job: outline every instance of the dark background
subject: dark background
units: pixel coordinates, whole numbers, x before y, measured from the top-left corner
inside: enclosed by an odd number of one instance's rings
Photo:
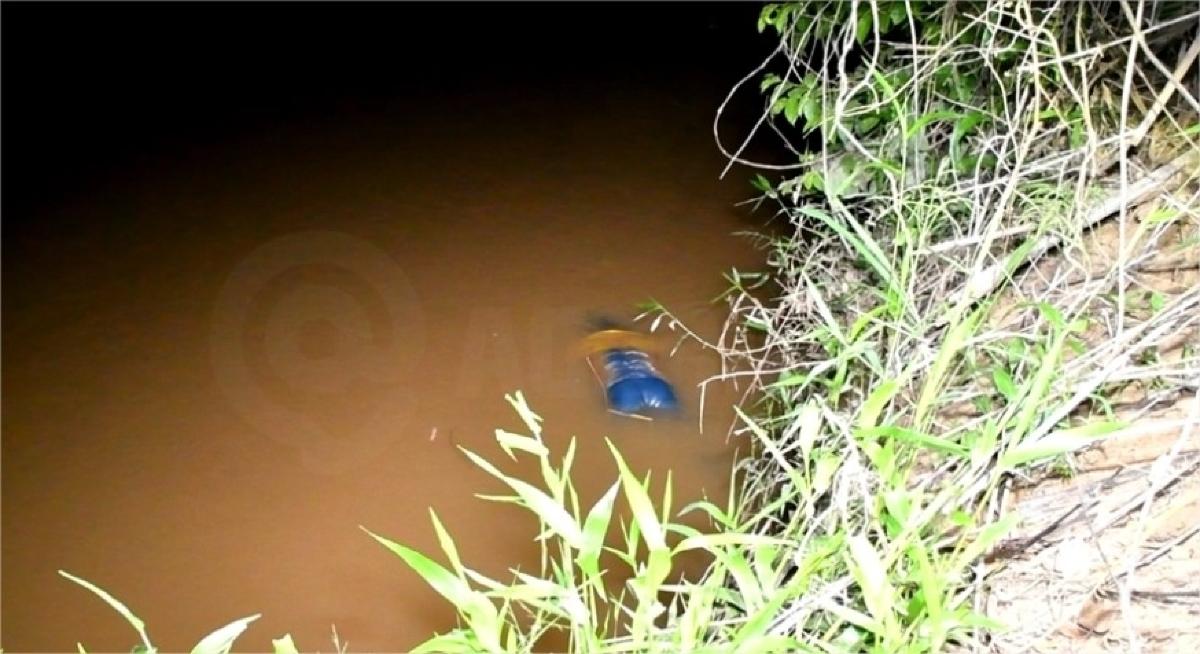
[[[173,151],[186,145],[237,138],[282,122],[333,116],[350,109],[375,109],[478,88],[480,103],[488,102],[488,89],[502,84],[510,89],[592,79],[640,81],[702,76],[725,90],[770,50],[771,38],[754,30],[761,3],[549,3],[222,3],[2,3],[2,152],[4,225],[28,218],[38,206],[63,200],[133,166],[153,167],[169,161]]]

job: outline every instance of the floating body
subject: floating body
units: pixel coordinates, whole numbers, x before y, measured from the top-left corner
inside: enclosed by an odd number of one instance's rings
[[[637,413],[648,410],[663,410],[672,411],[678,409],[678,400],[672,387],[661,375],[653,365],[647,353],[634,349],[613,349],[604,352],[605,369],[607,374],[606,395],[610,408],[623,413]]]
[[[589,335],[583,342],[585,353],[590,363],[594,357],[599,357],[603,363],[604,377],[601,381],[605,388],[606,401],[612,410],[626,414],[638,414],[649,411],[676,411],[679,407],[679,401],[673,387],[656,368],[649,352],[653,347],[652,341],[645,335],[622,329],[602,329]]]

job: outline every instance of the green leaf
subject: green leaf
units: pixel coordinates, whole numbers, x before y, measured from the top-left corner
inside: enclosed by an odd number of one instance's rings
[[[822,417],[820,408],[815,402],[809,401],[801,410],[798,418],[799,430],[799,436],[798,443],[800,447],[801,453],[805,460],[809,460],[820,432]]]
[[[671,511],[671,506],[673,498],[673,475],[672,470],[668,469],[664,485],[662,506],[660,513],[660,519],[662,524],[667,525],[670,523]]]
[[[974,525],[974,519],[971,514],[961,509],[956,509],[950,514],[949,519],[951,523],[961,527],[970,527]]]
[[[360,525],[361,529],[401,559],[428,584],[437,592],[457,607],[462,607],[469,602],[472,591],[466,581],[462,579],[431,559],[417,551],[374,533]]]
[[[1149,301],[1149,305],[1152,311],[1157,314],[1162,311],[1166,303],[1166,297],[1161,293],[1156,291],[1150,292]]]
[[[584,522],[582,546],[576,558],[578,564],[585,574],[596,578],[600,573],[598,563],[610,522],[620,481],[616,481],[609,489],[596,503],[589,512]]]
[[[819,495],[824,493],[829,487],[834,475],[842,463],[843,458],[839,455],[828,453],[822,453],[815,461],[813,476],[813,488],[815,493]]]
[[[856,253],[863,258],[876,274],[889,286],[893,285],[895,276],[881,248],[871,235],[846,211],[838,213],[850,224],[851,229],[825,211],[816,207],[806,205],[798,208],[801,213],[819,220],[832,229],[852,246]],[[813,174],[817,171],[812,171],[808,174]]]
[[[1012,450],[1020,448],[1024,439],[1029,433],[1030,428],[1050,393],[1050,389],[1056,376],[1062,373],[1058,364],[1068,333],[1062,330],[1045,349],[1036,365],[1036,374],[1022,385],[1020,408],[1013,422],[1007,429],[1008,440],[1012,444],[1002,458],[1010,456]],[[1058,313],[1050,307],[1053,313]],[[1061,316],[1058,321],[1061,325]]]
[[[721,548],[735,545],[740,547],[755,548],[770,546],[783,546],[793,544],[792,540],[749,533],[732,533],[700,534],[689,537],[680,542],[675,548],[675,553],[696,549],[701,549],[711,551]]]
[[[993,380],[996,388],[1005,398],[1010,403],[1014,401],[1016,396],[1017,390],[1012,378],[1004,367],[996,364],[993,368]]]
[[[989,118],[981,112],[973,111],[962,116],[955,122],[950,143],[952,152],[956,152],[959,144],[966,135],[979,124],[986,121],[990,122]]]
[[[1144,220],[1148,224],[1153,225],[1157,225],[1168,222],[1175,219],[1182,214],[1177,208],[1166,206],[1156,206]]]
[[[553,582],[516,571],[516,576],[521,579],[524,583],[501,585],[496,589],[495,594],[507,601],[514,601],[529,602],[560,597],[565,590]]]
[[[1014,467],[1032,461],[1056,456],[1079,449],[1128,426],[1128,423],[1121,421],[1101,421],[1083,426],[1055,431],[1035,441],[1022,443],[1005,452],[1000,462],[1002,467]]]
[[[460,447],[459,449],[478,466],[508,485],[517,493],[528,508],[573,548],[578,549],[582,546],[583,535],[579,525],[563,506],[541,490],[524,481],[505,475],[484,459],[473,452]]]
[[[213,632],[201,640],[192,650],[192,654],[228,654],[237,638],[243,633],[250,623],[258,619],[262,614],[256,614],[235,621]]]
[[[886,34],[893,25],[890,15],[887,13],[881,13],[879,17],[879,25],[878,29],[880,34]]]
[[[857,42],[861,45],[865,42],[867,35],[870,34],[873,22],[871,12],[868,10],[860,13],[857,20],[855,34]]]
[[[898,626],[895,620],[895,605],[896,593],[888,578],[887,572],[879,555],[863,535],[855,535],[848,538],[851,573],[862,590],[864,603],[879,629],[878,634],[888,640],[899,639]]]
[[[774,100],[769,109],[769,115],[772,117],[779,115],[783,110],[787,102],[787,97],[779,97]]]
[[[651,551],[660,550],[666,550],[665,535],[656,513],[647,493],[641,482],[629,469],[613,443],[607,439],[605,440],[619,468],[620,479],[624,493],[633,513],[634,520],[640,529],[642,537]]]
[[[285,634],[282,638],[272,640],[273,654],[300,654],[290,634]]]
[[[756,612],[764,603],[763,592],[753,571],[745,557],[741,548],[735,547],[728,548],[715,548],[709,551],[733,578],[742,600],[742,604],[748,612]]]
[[[518,450],[541,457],[548,456],[548,449],[537,439],[527,436],[516,434],[500,429],[495,429],[495,436],[498,443],[503,450],[511,459],[516,460],[513,450]]]
[[[457,629],[447,634],[437,635],[422,643],[411,651],[410,654],[478,654],[481,647],[477,639],[472,637],[468,630]]]
[[[542,429],[540,424],[544,419],[530,409],[521,391],[517,391],[514,395],[506,395],[506,398],[518,413],[535,437],[540,437]]]
[[[810,130],[815,129],[820,126],[822,115],[822,107],[821,98],[818,93],[811,93],[805,99],[803,103],[803,113],[805,120],[805,127]]]
[[[948,110],[938,110],[926,114],[918,118],[905,132],[905,140],[909,140],[928,125],[934,122],[950,120],[959,118],[961,114]]]
[[[157,651],[150,641],[147,635],[144,622],[130,611],[126,606],[102,589],[88,581],[59,569],[60,575],[87,589],[98,596],[121,615],[137,632],[147,652],[152,654]]]
[[[929,553],[922,542],[917,541],[906,550],[908,557],[915,565],[915,575],[918,582],[920,594],[924,604],[924,610],[931,633],[930,637],[933,642],[932,651],[940,651],[944,643],[946,635],[946,625],[944,614],[945,584],[943,578],[931,563]]]
[[[472,590],[466,581],[455,575],[431,559],[412,549],[375,534],[360,525],[361,529],[400,558],[419,575],[436,591],[452,603],[459,611],[465,615],[473,633],[486,651],[496,653],[501,652],[500,639],[500,623],[495,607],[488,598],[481,593]]]
[[[943,383],[957,357],[973,333],[979,314],[974,314],[958,321],[947,332],[938,350],[938,356],[926,377],[926,381],[920,394],[912,424],[919,427],[924,425],[925,416],[929,415],[938,405]]]
[[[924,433],[914,429],[892,425],[886,425],[879,427],[864,430],[859,433],[860,438],[868,439],[872,438],[885,437],[896,440],[925,446],[936,451],[964,456],[968,453],[967,448],[955,442]]]
[[[883,409],[899,389],[901,385],[895,380],[885,380],[874,389],[860,408],[857,424],[857,429],[865,431],[874,428]]]
[[[1023,360],[1028,350],[1028,347],[1024,340],[1015,337],[1008,340],[1005,348],[1005,352],[1009,359],[1014,362],[1019,362]]]
[[[743,637],[739,634],[734,640],[737,646],[734,654],[767,654],[775,652],[790,653],[801,651],[798,647],[800,642],[789,636],[764,634]]]
[[[433,508],[429,507],[430,516],[441,547],[447,558],[457,575],[461,578],[464,576],[463,567],[453,540],[442,524]]]
[[[1014,512],[1004,516],[999,520],[984,527],[977,538],[965,547],[955,560],[953,571],[959,571],[974,563],[981,555],[989,549],[1014,527],[1019,521],[1020,515]]]
[[[798,118],[801,112],[801,105],[806,99],[798,93],[789,93],[784,102],[783,107],[784,117],[790,125],[795,125]]]
[[[997,633],[999,633],[1011,630],[1012,626],[984,615],[978,614],[970,611],[965,608],[961,608],[957,613],[957,619],[964,627],[974,627]]]
[[[809,375],[802,372],[786,371],[780,374],[779,378],[770,384],[770,388],[777,389],[785,389],[791,386],[801,386],[809,383]]]
[[[1065,321],[1060,311],[1052,305],[1044,301],[1036,303],[1036,307],[1046,320],[1057,330],[1063,330],[1067,327]]]
[[[757,32],[762,33],[768,25],[774,25],[775,20],[780,8],[780,4],[766,4],[761,11],[757,23]]]
[[[878,115],[870,115],[858,120],[855,126],[855,129],[859,136],[865,135],[881,122]]]
[[[708,515],[711,520],[725,529],[734,529],[734,523],[732,518],[721,509],[711,502],[706,500],[700,500],[687,505],[682,508],[679,514],[681,516],[698,511]]]

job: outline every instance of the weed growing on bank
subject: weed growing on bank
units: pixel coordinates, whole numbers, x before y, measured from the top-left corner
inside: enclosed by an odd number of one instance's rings
[[[795,163],[772,165],[746,160],[745,146],[722,148],[731,161],[761,169],[755,184],[791,234],[771,242],[766,278],[733,279],[733,328],[711,347],[722,354],[730,371],[721,378],[744,382],[746,409],[756,418],[739,431],[758,446],[741,467],[741,532],[787,539],[776,578],[803,580],[773,618],[767,633],[792,637],[807,651],[919,652],[966,648],[1017,651],[1059,626],[1029,615],[999,617],[986,609],[988,576],[1018,554],[1039,548],[1052,525],[1093,509],[1084,497],[1038,534],[1021,527],[1031,516],[1001,507],[1003,498],[1043,477],[1074,473],[1077,453],[1128,439],[1160,408],[1177,404],[1178,419],[1163,421],[1165,446],[1148,477],[1150,489],[1111,511],[1113,523],[1196,474],[1200,416],[1200,218],[1199,76],[1200,8],[1187,2],[931,2],[897,1],[768,4],[758,26],[780,36],[775,54],[737,86],[756,84],[766,103],[759,129],[795,154]],[[1130,605],[1132,571],[1149,563],[1133,547],[1098,585]],[[734,621],[755,619],[733,606],[718,616]],[[1137,648],[1132,626],[1122,636]],[[1130,400],[1131,386],[1148,391]]]

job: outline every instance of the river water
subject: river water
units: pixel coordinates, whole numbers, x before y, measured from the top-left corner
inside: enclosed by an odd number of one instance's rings
[[[519,474],[533,469],[506,462],[492,439],[495,428],[525,431],[503,396],[520,390],[545,421],[546,438],[557,456],[577,436],[576,481],[586,502],[594,500],[616,477],[604,438],[617,445],[635,470],[674,476],[675,508],[705,496],[724,502],[735,443],[727,440],[735,391],[711,386],[701,416],[698,383],[719,370],[717,358],[689,343],[659,364],[683,396],[683,417],[646,423],[607,413],[593,372],[572,350],[592,312],[629,319],[640,301],[660,300],[704,336],[715,337],[723,322],[722,271],[756,266],[763,255],[736,233],[756,226],[735,203],[750,196],[744,173],[718,180],[723,163],[710,139],[711,116],[724,89],[707,76],[676,78],[667,71],[634,84],[620,74],[513,86],[497,83],[405,101],[344,104],[318,118],[290,119],[229,138],[175,145],[54,201],[33,203],[5,215],[3,360],[3,645],[6,651],[68,651],[79,641],[93,651],[129,651],[136,635],[108,606],[55,574],[60,568],[90,579],[123,600],[142,617],[160,649],[183,651],[212,629],[242,615],[264,614],[245,635],[241,647],[264,651],[272,638],[291,631],[302,649],[328,649],[331,624],[353,650],[402,650],[455,623],[452,611],[417,576],[358,529],[362,525],[441,559],[427,510],[434,508],[452,534],[467,565],[501,577],[510,566],[536,566],[535,523],[519,510],[473,497],[503,489],[455,448],[466,447]]]

